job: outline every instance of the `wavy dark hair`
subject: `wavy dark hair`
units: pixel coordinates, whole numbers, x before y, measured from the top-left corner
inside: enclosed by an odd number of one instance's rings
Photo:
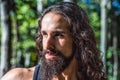
[[[75,57],[78,62],[78,71],[83,74],[82,75],[84,78],[84,80],[106,80],[104,76],[104,73],[102,72],[103,64],[100,58],[100,51],[97,49],[96,44],[95,36],[93,30],[90,25],[87,15],[83,9],[74,3],[67,2],[64,2],[53,5],[44,10],[40,17],[39,22],[36,40],[37,50],[37,51],[40,56],[42,49],[42,37],[40,32],[41,30],[41,22],[43,18],[47,13],[51,12],[62,15],[67,21],[69,25],[68,28],[69,30],[72,34],[73,40],[75,51]]]

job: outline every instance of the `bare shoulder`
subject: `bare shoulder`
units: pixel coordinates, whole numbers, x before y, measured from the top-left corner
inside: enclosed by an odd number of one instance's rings
[[[16,68],[9,71],[3,76],[0,80],[32,80],[34,72],[34,68],[36,67],[31,67],[33,68]]]

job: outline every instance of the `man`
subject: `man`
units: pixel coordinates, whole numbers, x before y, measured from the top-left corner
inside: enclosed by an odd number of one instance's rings
[[[94,35],[94,33],[89,23],[89,22],[88,18],[86,14],[80,7],[73,3],[66,2],[62,2],[62,3],[57,4],[49,7],[43,12],[40,18],[38,28],[36,40],[37,49],[38,54],[40,57],[40,64],[32,68],[17,68],[10,71],[4,76],[3,77],[1,80],[105,80],[104,75],[104,73],[102,71],[102,63],[99,57],[100,57],[100,53],[96,47],[96,41]]]

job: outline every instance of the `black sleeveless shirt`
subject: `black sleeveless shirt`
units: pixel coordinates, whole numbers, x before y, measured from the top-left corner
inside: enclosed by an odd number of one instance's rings
[[[38,76],[40,69],[40,65],[37,65],[35,68],[34,75],[33,76],[33,80],[41,80],[39,74]]]

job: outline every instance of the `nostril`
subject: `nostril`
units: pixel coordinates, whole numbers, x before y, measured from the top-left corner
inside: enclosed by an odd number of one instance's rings
[[[51,45],[49,45],[45,48],[48,50],[54,49],[54,47],[51,43]]]

